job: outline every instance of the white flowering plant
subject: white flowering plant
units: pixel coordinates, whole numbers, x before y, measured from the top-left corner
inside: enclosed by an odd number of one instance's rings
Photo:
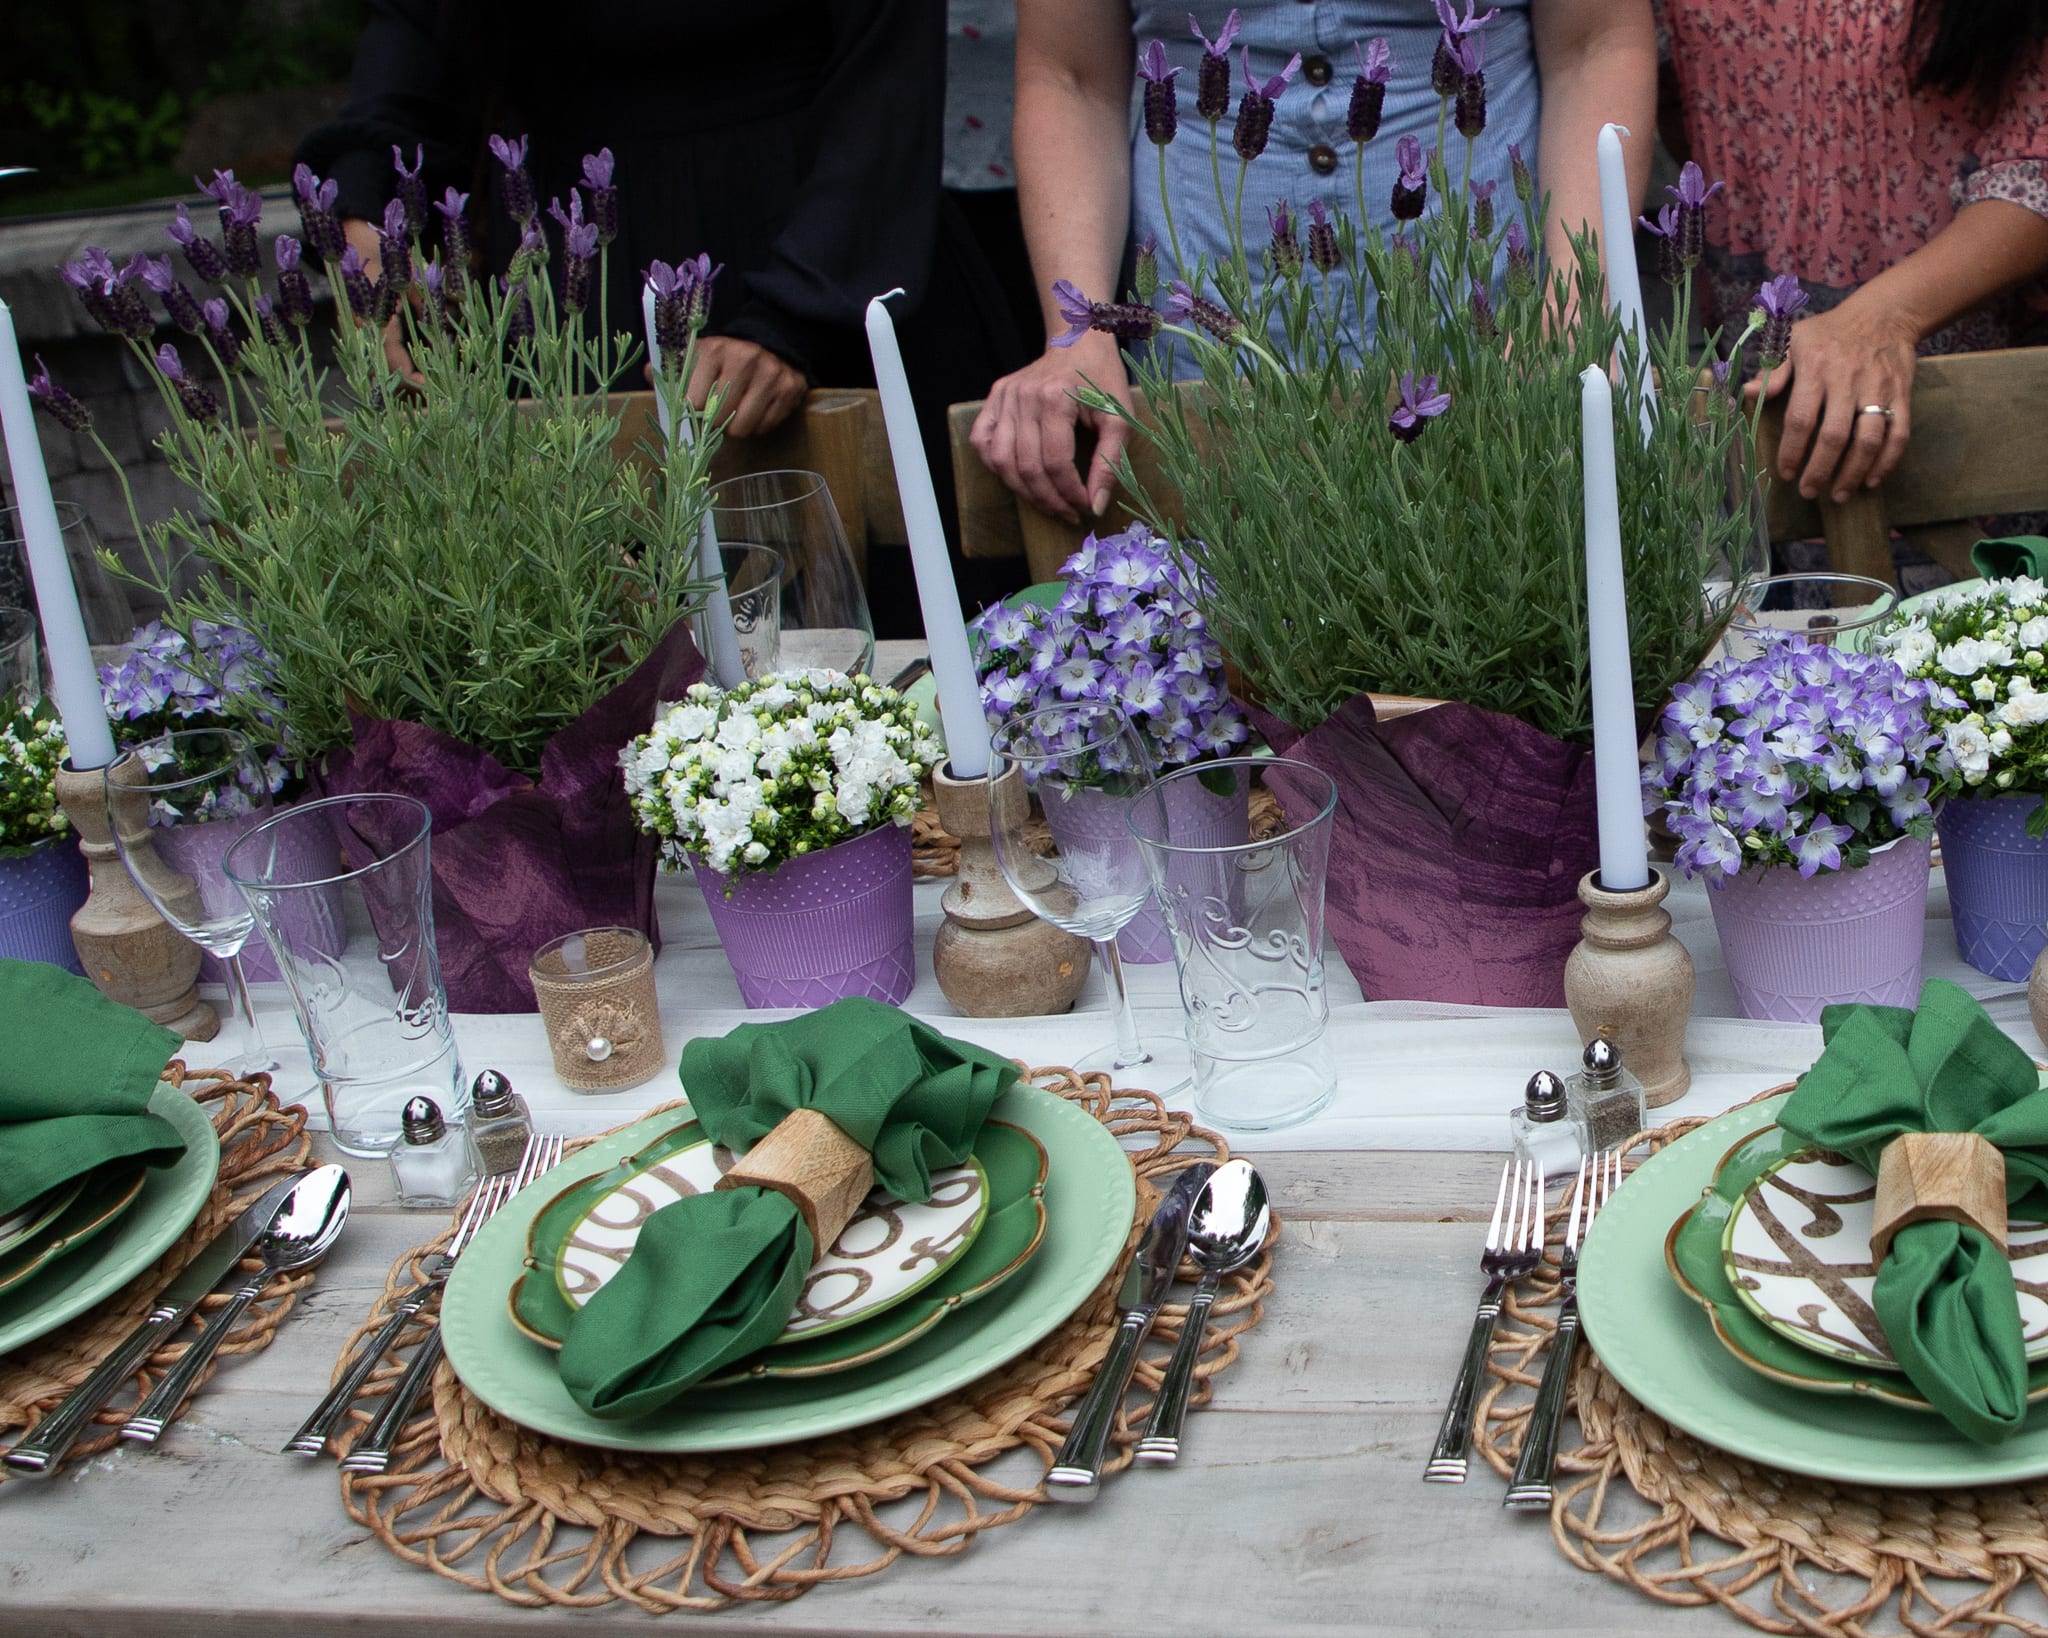
[[[54,777],[68,757],[68,742],[54,708],[47,704],[32,706],[0,702],[0,857],[18,856],[69,831],[69,820],[55,798]]]
[[[777,673],[724,692],[699,683],[661,713],[652,729],[620,754],[629,796],[641,829],[662,838],[665,857],[678,864],[693,857],[733,881],[887,825],[908,825],[918,806],[920,782],[944,753],[905,695],[862,676],[812,669]]]
[[[1932,593],[1916,609],[1873,639],[1873,647],[1892,656],[1909,674],[1944,686],[1949,699],[1932,714],[1947,743],[1935,797],[2022,794],[2048,797],[2048,584],[2031,576],[1966,584]],[[2048,836],[2048,801],[2036,803],[2025,823],[2029,836]]]

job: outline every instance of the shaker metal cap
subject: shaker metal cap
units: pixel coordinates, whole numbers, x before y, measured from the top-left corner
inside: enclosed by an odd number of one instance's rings
[[[1622,1065],[1621,1055],[1611,1039],[1603,1032],[1586,1044],[1582,1060],[1589,1082],[1596,1087],[1604,1089],[1617,1083]]]
[[[1531,1120],[1543,1123],[1563,1118],[1566,1107],[1565,1085],[1560,1078],[1548,1070],[1539,1070],[1528,1081],[1525,1091],[1525,1112]]]
[[[402,1112],[402,1137],[407,1144],[420,1145],[437,1141],[446,1131],[445,1120],[437,1104],[430,1098],[419,1096],[407,1101]]]
[[[513,1109],[514,1088],[509,1079],[496,1070],[486,1069],[477,1074],[472,1085],[472,1104],[476,1115],[492,1118],[511,1113]]]

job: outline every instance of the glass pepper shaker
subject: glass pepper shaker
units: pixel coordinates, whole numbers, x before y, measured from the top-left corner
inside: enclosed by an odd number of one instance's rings
[[[402,1112],[400,1143],[390,1152],[401,1206],[445,1209],[456,1205],[481,1174],[478,1153],[468,1128],[459,1121],[450,1125],[433,1099],[418,1096],[408,1101]]]
[[[1552,1071],[1538,1071],[1527,1083],[1523,1104],[1508,1111],[1516,1157],[1534,1165],[1545,1178],[1566,1175],[1576,1170],[1580,1161],[1579,1137],[1567,1116],[1565,1085]]]
[[[1618,1149],[1647,1126],[1642,1082],[1623,1063],[1618,1049],[1604,1031],[1585,1046],[1581,1070],[1566,1083],[1568,1113],[1585,1154]]]
[[[475,1143],[485,1171],[492,1175],[516,1171],[521,1162],[533,1131],[528,1105],[507,1077],[494,1070],[485,1069],[474,1078],[471,1091],[471,1114]]]

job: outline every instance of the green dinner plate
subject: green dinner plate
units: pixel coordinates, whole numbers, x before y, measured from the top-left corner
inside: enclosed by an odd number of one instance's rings
[[[73,1178],[53,1188],[9,1217],[5,1224],[0,1224],[0,1257],[8,1254],[37,1236],[76,1200],[88,1181],[89,1175]]]
[[[97,1304],[150,1266],[193,1222],[210,1194],[219,1166],[218,1140],[208,1113],[180,1089],[161,1083],[150,1098],[149,1110],[168,1119],[186,1143],[185,1152],[170,1167],[149,1170],[133,1206],[75,1257],[66,1257],[0,1297],[0,1355],[40,1337]]]
[[[0,1256],[0,1294],[14,1290],[46,1267],[96,1237],[121,1216],[139,1197],[149,1168],[131,1160],[117,1163],[80,1179],[69,1206],[51,1223],[47,1232]]]
[[[962,1314],[879,1362],[814,1379],[756,1381],[688,1394],[644,1418],[623,1422],[593,1418],[573,1403],[556,1374],[554,1356],[519,1335],[506,1308],[505,1293],[523,1266],[526,1231],[533,1217],[560,1189],[556,1179],[520,1193],[479,1231],[452,1273],[444,1298],[441,1327],[450,1366],[478,1398],[512,1421],[553,1436],[601,1447],[667,1452],[708,1452],[767,1446],[844,1430],[915,1407],[984,1375],[1036,1343],[1071,1315],[1110,1271],[1128,1241],[1136,1195],[1132,1167],[1113,1134],[1077,1104],[1026,1085],[1005,1093],[991,1113],[1035,1135],[1050,1156],[1044,1244],[1016,1276]],[[612,1135],[563,1163],[564,1181],[602,1171],[646,1139],[638,1126]]]
[[[1998,1446],[1976,1446],[1938,1419],[1860,1393],[1823,1397],[1765,1376],[1718,1344],[1707,1315],[1665,1270],[1664,1249],[1671,1223],[1708,1193],[1717,1164],[1739,1141],[1775,1121],[1782,1097],[1745,1106],[1704,1125],[1642,1164],[1598,1214],[1583,1249],[1578,1287],[1580,1315],[1586,1338],[1618,1382],[1648,1409],[1711,1445],[1780,1469],[1838,1481],[1911,1488],[1969,1486],[2010,1482],[2048,1475],[2048,1413],[2034,1412],[2018,1435]]]

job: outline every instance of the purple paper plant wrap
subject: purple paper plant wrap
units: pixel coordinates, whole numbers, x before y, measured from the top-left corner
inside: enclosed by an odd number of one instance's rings
[[[1369,698],[1359,695],[1306,734],[1260,711],[1253,718],[1276,752],[1311,763],[1337,783],[1327,902],[1327,929],[1368,999],[1408,999],[1503,1006],[1563,1006],[1563,967],[1579,936],[1578,880],[1598,862],[1591,750],[1563,743],[1516,719],[1454,702],[1389,721],[1378,721]],[[1311,818],[1315,804],[1276,775],[1268,781],[1291,825]]]
[[[679,622],[629,677],[551,739],[543,752],[541,781],[536,785],[472,746],[417,724],[357,716],[354,747],[330,754],[318,783],[320,796],[390,791],[424,800],[433,815],[432,869],[437,943],[450,1009],[497,1013],[535,1010],[529,959],[547,940],[582,928],[617,924],[639,929],[661,948],[652,895],[659,844],[634,824],[619,767],[619,750],[652,721],[658,701],[676,699],[704,672],[704,661]]]

